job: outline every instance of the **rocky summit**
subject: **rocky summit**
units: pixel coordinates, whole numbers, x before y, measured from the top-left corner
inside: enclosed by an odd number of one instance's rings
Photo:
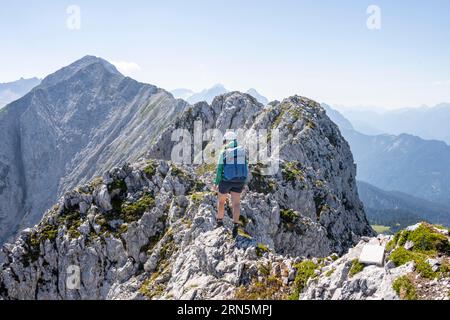
[[[270,299],[298,298],[301,292],[303,275],[315,269],[310,267],[311,258],[330,263],[364,238],[375,235],[366,219],[357,191],[355,179],[356,168],[348,145],[320,105],[304,97],[296,96],[264,106],[247,94],[232,92],[215,98],[211,105],[202,102],[188,108],[162,134],[145,158],[104,171],[103,175],[66,193],[44,216],[39,225],[22,231],[15,242],[3,247],[3,263],[0,269],[0,296],[4,299]],[[215,229],[216,197],[211,186],[213,165],[180,165],[168,160],[173,143],[167,133],[176,128],[193,129],[193,122],[201,119],[205,128],[278,129],[281,137],[278,155],[280,162],[278,171],[270,176],[263,175],[263,165],[251,164],[249,189],[243,196],[241,207],[241,226],[237,239],[231,237],[231,211],[228,206],[223,227]]]

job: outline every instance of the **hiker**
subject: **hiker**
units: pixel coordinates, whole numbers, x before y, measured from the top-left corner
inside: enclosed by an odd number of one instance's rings
[[[228,131],[224,136],[224,147],[220,154],[217,167],[216,177],[214,183],[214,189],[218,191],[218,207],[216,219],[216,228],[223,226],[224,211],[225,203],[229,193],[231,196],[233,219],[234,226],[233,224],[232,234],[234,238],[237,237],[239,224],[240,210],[240,201],[241,195],[247,182],[248,169],[245,150],[242,146],[238,145],[237,137],[234,132]]]

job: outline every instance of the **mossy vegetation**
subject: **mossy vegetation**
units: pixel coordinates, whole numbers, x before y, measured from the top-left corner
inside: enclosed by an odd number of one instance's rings
[[[447,237],[444,235],[436,231],[431,225],[423,223],[416,230],[409,232],[405,232],[407,242],[408,241],[413,241],[414,245],[413,249],[416,251],[431,255],[434,255],[438,253],[450,254],[450,245]]]
[[[257,243],[256,249],[256,253],[258,257],[262,257],[265,253],[269,252],[269,250],[268,246],[262,243]]]
[[[245,238],[249,239],[253,239],[252,238],[245,230],[245,229],[240,226],[238,229],[238,235]]]
[[[69,238],[72,239],[78,238],[81,234],[78,230],[82,223],[82,218],[77,208],[73,208],[65,210],[64,214],[59,217],[58,216],[58,221],[59,225],[63,225],[66,226]]]
[[[137,202],[131,204],[123,205],[122,210],[122,218],[126,223],[130,223],[138,220],[141,218],[145,211],[149,210],[155,206],[155,200],[149,193],[145,193]]]
[[[204,199],[208,192],[196,192],[192,194],[191,197],[192,200],[195,205],[200,205],[200,204]]]
[[[293,266],[296,270],[296,276],[293,285],[293,291],[288,299],[294,300],[298,300],[300,294],[306,286],[309,279],[316,277],[316,273],[315,272],[318,267],[315,263],[309,260],[305,260]]]
[[[446,276],[445,268],[442,268],[436,272],[433,271],[431,267],[426,261],[430,258],[435,258],[441,255],[448,256],[450,247],[448,237],[436,230],[434,226],[423,222],[419,227],[412,231],[404,230],[397,232],[387,246],[387,251],[392,251],[388,259],[391,259],[397,267],[411,261],[415,262],[416,270],[422,277],[432,279],[438,277]],[[410,250],[405,249],[404,246],[407,242],[412,242],[413,246]]]
[[[391,232],[391,228],[389,226],[379,225],[371,225],[372,229],[378,234],[390,234]]]
[[[299,217],[299,213],[293,210],[294,209],[280,209],[280,219],[283,226],[287,231],[292,231],[295,229],[295,225]]]
[[[400,266],[410,261],[414,261],[417,273],[418,272],[421,276],[432,279],[438,275],[433,271],[431,267],[426,261],[429,257],[427,255],[417,252],[407,250],[403,247],[399,247],[393,251],[390,256],[389,259],[393,261],[396,266]]]
[[[115,178],[112,183],[108,185],[108,190],[110,193],[115,190],[120,190],[121,193],[125,193],[127,192],[127,188],[126,184],[124,180]]]
[[[184,170],[174,165],[171,165],[171,169],[170,169],[172,176],[175,176],[184,179],[186,179],[188,175]]]
[[[157,165],[154,161],[148,160],[146,165],[144,169],[143,170],[144,173],[148,179],[152,179],[152,178],[156,172]]]
[[[205,194],[209,192],[205,192],[204,190],[206,186],[206,184],[202,181],[198,179],[197,178],[194,182],[193,180],[193,185],[191,182],[191,186],[188,192],[188,194],[190,194],[198,192],[204,192]]]
[[[249,284],[240,286],[235,292],[234,299],[239,300],[287,300],[289,292],[289,288],[283,284],[281,278],[271,275],[272,263],[261,263],[257,266],[258,270],[259,277],[255,276],[250,282]]]
[[[134,203],[128,203],[122,200],[121,196],[114,197],[111,202],[113,209],[96,218],[95,223],[101,227],[100,233],[106,235],[110,234],[117,238],[120,238],[122,234],[128,232],[128,225],[142,218],[144,213],[151,210],[155,205],[155,201],[152,195],[148,192],[143,194],[143,196]],[[123,222],[118,224],[121,220]]]
[[[170,168],[171,175],[178,178],[180,182],[187,186],[187,195],[191,195],[196,192],[201,192],[205,190],[206,184],[201,180],[197,178],[193,178],[193,176],[187,171],[183,169],[172,164]]]
[[[26,252],[23,254],[22,259],[22,263],[24,267],[28,267],[31,263],[33,263],[37,261],[40,255],[40,242],[36,233],[34,232],[26,239],[25,246]]]
[[[240,286],[235,292],[234,299],[239,300],[284,300],[287,298],[287,294],[283,292],[283,285],[282,280],[274,276],[269,276],[267,277],[262,277],[261,281],[255,280],[251,282],[248,286]]]
[[[418,252],[430,255],[435,255],[438,253],[449,255],[450,253],[450,245],[448,241],[448,237],[437,231],[434,226],[427,223],[421,223],[419,227],[412,231],[404,230],[398,231],[394,236],[391,245],[402,246],[408,241],[410,241],[414,243],[412,250]]]
[[[305,180],[304,173],[300,166],[300,163],[295,161],[291,161],[284,164],[282,171],[282,175],[284,180],[291,182],[298,181],[303,181]]]
[[[149,210],[155,206],[155,201],[153,197],[150,193],[145,193],[140,199],[133,203],[126,203],[119,197],[114,198],[112,201],[113,210],[112,210],[104,215],[106,221],[117,220],[122,220],[126,223],[131,223],[140,219],[144,213]]]
[[[272,124],[270,129],[272,130],[276,128],[278,128],[282,121],[286,111],[289,107],[289,105],[285,104],[281,104],[280,107],[280,113],[273,119]],[[270,140],[269,138],[268,140]]]
[[[167,287],[163,284],[156,284],[154,283],[154,279],[150,278],[144,281],[144,282],[139,289],[139,292],[148,298],[151,299],[158,296],[161,296],[164,291],[164,289]]]
[[[318,179],[315,181],[315,186],[318,188],[324,188],[326,183],[325,182],[325,181]]]
[[[50,224],[46,224],[42,229],[39,234],[39,238],[40,242],[47,240],[54,241],[56,238],[58,234],[58,227]]]
[[[365,265],[361,263],[360,263],[358,259],[353,259],[352,262],[349,272],[349,277],[352,277],[360,272],[364,269]]]
[[[325,273],[326,278],[327,277],[330,277],[335,271],[336,270],[334,267],[332,268]]]
[[[286,223],[295,223],[298,218],[299,218],[299,214],[295,211],[292,209],[281,209],[280,212],[280,218]]]
[[[292,116],[295,122],[296,121],[297,121],[301,119],[302,118],[302,114],[298,107],[291,107],[289,110],[289,111]]]
[[[399,277],[393,282],[392,286],[394,290],[399,296],[402,300],[417,300],[417,298],[416,289],[410,276],[406,275],[404,276]]]

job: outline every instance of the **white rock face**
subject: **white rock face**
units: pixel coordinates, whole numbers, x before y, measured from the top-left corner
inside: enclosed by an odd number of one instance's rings
[[[177,166],[163,160],[143,160],[107,171],[102,178],[68,193],[46,214],[38,226],[20,235],[15,243],[4,245],[4,262],[0,269],[0,298],[11,299],[205,299],[232,298],[240,285],[247,286],[253,279],[265,276],[259,271],[262,264],[273,266],[270,272],[279,276],[283,283],[290,284],[295,277],[294,262],[299,262],[305,257],[325,257],[334,252],[344,253],[364,236],[374,234],[366,220],[355,186],[355,168],[349,148],[336,127],[316,103],[301,97],[292,97],[279,104],[264,108],[248,95],[232,93],[216,99],[211,107],[201,103],[180,117],[181,121],[197,116],[204,118],[206,123],[224,128],[236,125],[247,127],[254,126],[265,126],[274,121],[286,136],[280,149],[281,164],[279,172],[271,177],[258,176],[258,166],[252,166],[249,190],[242,199],[241,209],[244,225],[237,239],[232,239],[230,233],[233,220],[226,214],[225,228],[214,229],[217,197],[211,190],[211,173],[199,174],[199,167]],[[68,272],[74,265],[80,268],[80,287],[74,289],[69,285],[72,274]],[[164,133],[154,152],[164,156],[166,149]]]

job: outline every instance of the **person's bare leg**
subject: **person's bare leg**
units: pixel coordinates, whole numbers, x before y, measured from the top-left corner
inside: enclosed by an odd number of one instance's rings
[[[239,223],[240,213],[240,200],[241,194],[236,192],[231,192],[231,196],[233,215],[233,222],[235,223]]]
[[[222,220],[224,217],[224,209],[227,198],[227,194],[224,194],[218,193],[218,200],[217,217],[215,217],[219,220]]]

